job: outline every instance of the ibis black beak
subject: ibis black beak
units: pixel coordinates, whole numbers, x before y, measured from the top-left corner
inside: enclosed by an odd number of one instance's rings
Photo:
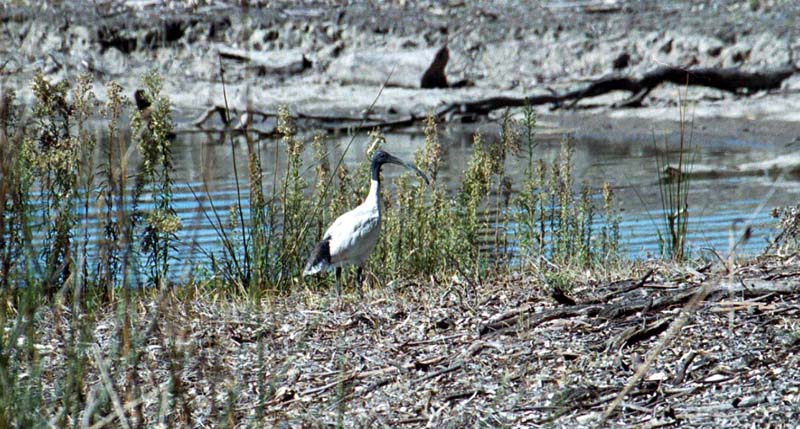
[[[430,183],[428,177],[418,168],[412,163],[404,161],[392,155],[389,155],[389,162],[399,165],[403,166],[409,170],[417,173],[425,182],[428,186]]]

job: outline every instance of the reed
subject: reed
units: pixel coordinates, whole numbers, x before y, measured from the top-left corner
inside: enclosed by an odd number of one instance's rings
[[[694,160],[694,152],[692,147],[693,125],[693,119],[687,118],[688,110],[688,100],[685,91],[682,97],[679,92],[679,129],[676,160],[672,159],[670,146],[666,135],[663,141],[663,151],[656,151],[662,155],[656,157],[656,164],[659,180],[659,192],[663,225],[659,230],[659,243],[663,255],[679,262],[684,261],[687,257],[687,237],[690,213],[689,206],[689,198],[691,186],[690,175]],[[656,147],[655,135],[652,141]]]

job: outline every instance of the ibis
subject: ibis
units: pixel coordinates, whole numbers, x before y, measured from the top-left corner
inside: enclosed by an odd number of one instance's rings
[[[151,102],[146,95],[144,89],[137,89],[134,93],[134,98],[137,108],[139,111],[142,119],[146,125],[148,131],[152,133],[153,129],[152,117],[154,108]],[[176,138],[176,133],[171,129],[166,136],[167,140],[174,141]]]
[[[429,180],[425,174],[413,164],[402,160],[382,150],[374,152],[371,163],[371,179],[369,192],[364,201],[357,207],[339,216],[325,232],[322,239],[315,247],[305,267],[303,274],[307,276],[316,274],[324,270],[336,269],[336,285],[337,295],[341,295],[341,267],[346,266],[357,266],[357,281],[360,289],[363,282],[363,268],[366,262],[378,241],[380,232],[382,207],[380,174],[383,164],[395,164],[403,166],[416,173],[428,184]]]

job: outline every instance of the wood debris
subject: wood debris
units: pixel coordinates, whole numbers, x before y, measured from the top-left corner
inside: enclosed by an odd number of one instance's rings
[[[114,353],[119,324],[112,310],[94,332],[95,348],[86,382],[99,388],[113,385],[120,396],[100,421],[135,427],[138,423],[128,400],[141,407],[145,426],[151,426],[175,381],[179,379],[183,397],[172,397],[174,421],[192,422],[195,427],[213,427],[222,421],[261,426],[318,427],[341,423],[347,427],[420,427],[529,426],[594,427],[688,301],[703,286],[710,292],[606,421],[610,426],[679,427],[790,426],[800,417],[800,286],[793,278],[779,275],[799,270],[769,257],[729,272],[706,270],[703,277],[678,275],[664,267],[654,267],[628,279],[578,286],[571,292],[576,305],[560,306],[536,280],[514,282],[486,280],[471,311],[443,286],[408,288],[401,296],[388,288],[369,291],[363,301],[354,296],[339,304],[325,292],[298,292],[263,305],[170,297],[163,302],[139,305],[137,332],[145,335],[136,377],[144,383],[141,398],[124,398],[125,373],[105,365],[103,357]],[[43,378],[45,396],[53,399],[58,393],[55,382],[64,371],[63,340],[53,328],[42,346],[55,351],[41,356],[48,363]]]

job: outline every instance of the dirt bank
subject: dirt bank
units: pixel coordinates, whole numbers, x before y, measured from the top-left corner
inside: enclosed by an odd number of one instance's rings
[[[165,77],[166,88],[182,118],[194,118],[207,106],[221,100],[218,52],[227,53],[223,61],[232,105],[272,110],[281,103],[303,112],[362,114],[375,99],[383,82],[389,80],[374,110],[423,113],[441,103],[500,95],[522,96],[570,89],[614,71],[613,62],[627,55],[629,64],[618,72],[637,76],[663,64],[705,67],[740,67],[746,70],[761,70],[788,65],[800,48],[800,5],[793,2],[745,2],[735,1],[677,2],[544,2],[534,5],[523,4],[481,5],[468,2],[383,2],[329,7],[315,3],[299,5],[288,1],[242,7],[236,2],[129,1],[87,4],[83,2],[18,2],[0,7],[0,83],[26,89],[23,94],[30,99],[29,80],[38,69],[55,79],[72,78],[78,73],[92,72],[100,83],[114,78],[132,92],[144,72],[153,68]],[[713,90],[690,89],[689,98],[697,101],[696,117],[800,122],[800,75],[785,81],[781,90],[744,97]],[[609,110],[608,104],[626,95],[612,95],[583,101],[578,107],[603,117],[655,120],[674,116],[678,88],[667,86],[654,92],[646,101],[646,108]],[[447,40],[451,53],[447,73],[452,80],[467,78],[476,84],[471,88],[418,90],[419,80],[436,50]]]

